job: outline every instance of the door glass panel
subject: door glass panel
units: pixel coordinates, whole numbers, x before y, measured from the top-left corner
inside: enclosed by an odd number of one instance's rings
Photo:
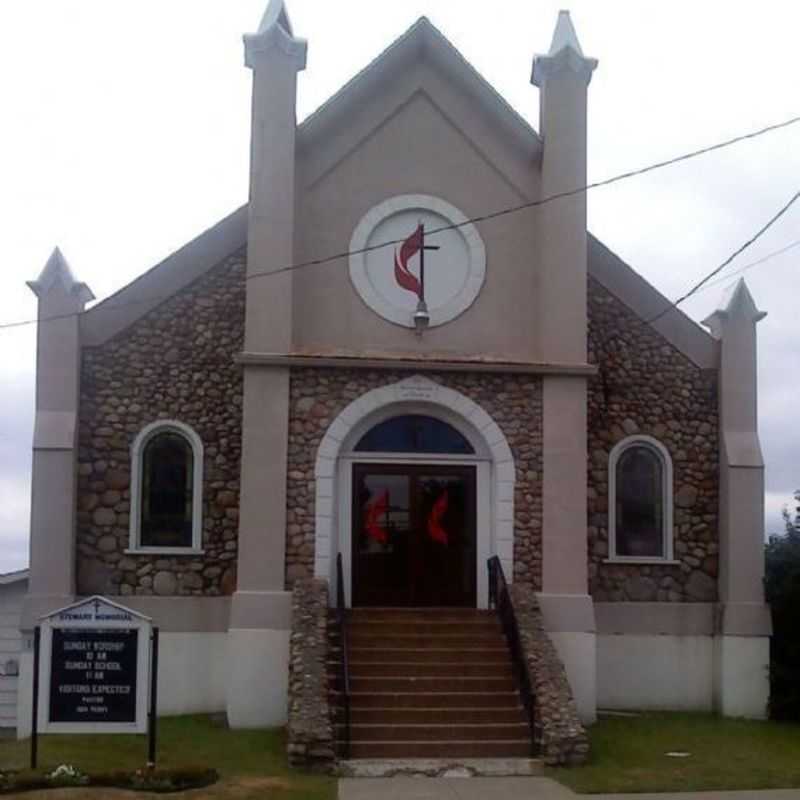
[[[459,605],[473,601],[475,576],[475,543],[471,504],[471,483],[464,474],[447,474],[421,473],[416,480],[419,500],[418,555],[414,565],[418,567],[415,577],[417,592],[427,605]]]
[[[389,605],[402,604],[408,581],[408,573],[411,523],[410,502],[410,477],[406,474],[357,470],[354,477],[354,501],[355,541],[353,567],[354,603],[369,605]]]
[[[384,474],[364,474],[361,482],[359,496],[361,511],[361,533],[358,540],[359,552],[363,554],[380,553],[390,553],[402,547],[407,539],[410,527],[409,480],[408,475]]]

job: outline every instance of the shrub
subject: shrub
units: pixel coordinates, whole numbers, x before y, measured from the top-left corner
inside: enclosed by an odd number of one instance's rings
[[[784,510],[786,530],[783,535],[771,535],[766,546],[765,592],[767,601],[771,605],[773,622],[773,636],[771,641],[770,698],[770,715],[773,719],[800,721],[800,490],[794,494],[798,504],[794,518]]]

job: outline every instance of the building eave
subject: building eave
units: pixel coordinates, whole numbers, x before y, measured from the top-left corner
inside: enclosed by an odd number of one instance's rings
[[[29,579],[29,568],[21,570],[0,574],[0,585],[10,585],[26,581]]]
[[[245,246],[247,241],[248,207],[244,205],[204,232],[124,287],[80,316],[81,346],[95,346],[103,343],[129,326]]]
[[[624,261],[592,235],[588,233],[588,275],[597,281],[642,320],[650,320],[672,305],[671,301],[663,295]],[[718,344],[712,336],[705,331],[679,308],[672,308],[669,312],[649,324],[671,345],[698,366],[705,369],[717,369],[719,362]]]

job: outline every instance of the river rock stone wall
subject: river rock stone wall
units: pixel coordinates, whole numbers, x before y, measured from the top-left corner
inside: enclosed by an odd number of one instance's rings
[[[389,385],[408,377],[408,373],[388,370],[357,370],[322,368],[294,368],[291,374],[288,482],[287,487],[287,529],[286,558],[288,582],[313,575],[315,530],[315,488],[314,471],[318,446],[330,424],[348,404],[372,389]],[[515,538],[514,565],[515,577],[537,587],[541,585],[542,469],[542,427],[541,380],[530,376],[477,373],[426,372],[426,377],[467,396],[483,408],[501,428],[513,453],[516,466],[514,522]]]
[[[589,282],[589,360],[599,366],[599,375],[590,380],[588,396],[588,515],[590,591],[596,601],[711,602],[715,600],[718,569],[718,409],[716,372],[700,368],[639,319],[628,308],[591,278]],[[633,434],[646,434],[660,441],[670,453],[674,471],[674,558],[678,563],[671,565],[606,563],[609,553],[608,514],[608,468],[610,451],[616,443]]]
[[[133,595],[230,595],[236,587],[236,572],[241,444],[242,370],[233,360],[243,347],[245,252],[241,251],[140,319],[105,344],[83,350],[79,423],[77,538],[77,588],[79,594]],[[177,420],[194,428],[204,444],[203,530],[203,555],[181,556],[125,553],[129,545],[131,443],[143,427],[157,420]]]
[[[544,628],[542,616],[532,586],[515,582],[509,589],[518,625],[522,647],[536,704],[535,720],[536,740],[542,758],[548,766],[569,766],[585,763],[589,754],[589,740],[585,729],[580,720],[564,666],[551,639]]]
[[[297,579],[294,584],[292,595],[292,612],[290,644],[288,724],[288,757],[291,765],[316,771],[331,771],[336,758],[332,710],[329,703],[329,686],[327,670],[329,640],[328,635],[329,614],[327,581],[315,579]]]

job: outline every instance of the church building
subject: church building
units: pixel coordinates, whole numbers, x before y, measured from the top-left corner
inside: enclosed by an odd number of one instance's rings
[[[497,679],[480,671],[482,638],[507,580],[520,618],[534,614],[564,676],[564,701],[585,724],[601,709],[713,709],[730,716],[764,717],[768,691],[770,615],[763,596],[763,466],[756,424],[756,323],[763,317],[742,281],[701,329],[586,229],[587,97],[597,60],[584,55],[568,12],[559,13],[551,48],[532,60],[531,82],[539,91],[539,127],[534,131],[426,18],[422,18],[300,125],[296,120],[296,80],[306,64],[306,42],[295,34],[282,0],[271,0],[257,32],[244,37],[245,64],[253,72],[250,201],[112,296],[86,310],[93,296],[56,249],[32,287],[39,304],[29,586],[20,623],[26,639],[41,616],[85,596],[102,595],[150,617],[161,630],[160,707],[162,714],[225,712],[234,728],[284,724],[308,674],[296,675],[305,647],[321,645],[303,626],[341,600],[352,628],[353,711],[370,691],[398,700],[421,641],[450,625],[451,651],[427,678],[432,692],[476,694]],[[19,735],[27,734],[33,665],[29,648],[20,662]],[[318,680],[321,706],[341,688],[336,670]],[[354,672],[381,637],[388,639],[373,671]],[[352,742],[368,736],[353,716]],[[322,609],[302,596],[306,590],[325,598]]]

